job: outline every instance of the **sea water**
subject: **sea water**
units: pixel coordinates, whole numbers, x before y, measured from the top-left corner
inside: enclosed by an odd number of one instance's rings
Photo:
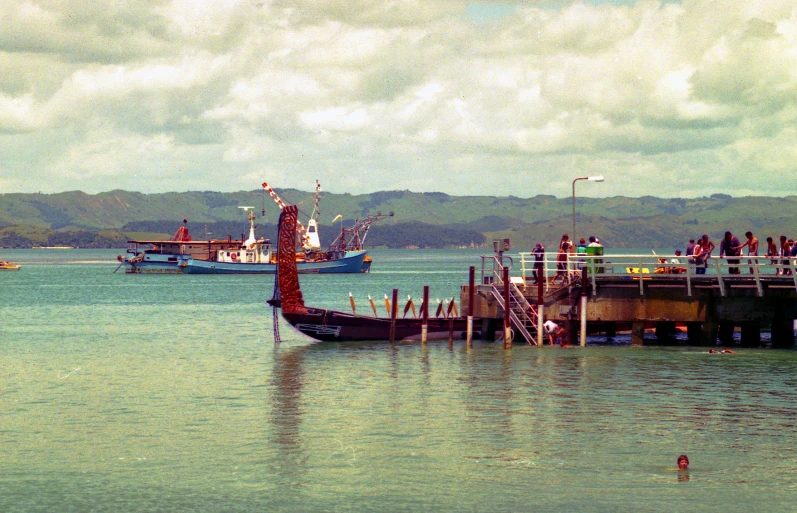
[[[3,250],[1,257],[22,264],[22,270],[0,275],[0,512],[124,512],[505,511],[792,511],[797,500],[797,375],[796,351],[740,348],[734,355],[708,355],[704,347],[659,348],[593,344],[585,349],[538,348],[517,344],[509,352],[490,342],[478,342],[468,351],[462,342],[419,344],[318,344],[280,323],[281,346],[274,345],[271,309],[264,303],[272,294],[272,276],[131,275],[115,272],[117,251],[63,250]],[[372,274],[301,276],[307,304],[347,309],[350,291],[360,312],[370,313],[369,293],[383,312],[385,295],[398,287],[402,306],[410,294],[419,305],[423,285],[430,285],[433,300],[457,297],[470,265],[480,265],[477,251],[375,251]],[[674,470],[676,457],[685,452],[692,462],[688,473]]]

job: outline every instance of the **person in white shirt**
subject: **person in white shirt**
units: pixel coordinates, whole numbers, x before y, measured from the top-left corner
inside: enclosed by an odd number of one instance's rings
[[[543,325],[548,337],[550,345],[561,344],[561,340],[565,332],[564,328],[561,327],[557,324],[551,320],[547,320]],[[556,339],[556,342],[553,341]]]

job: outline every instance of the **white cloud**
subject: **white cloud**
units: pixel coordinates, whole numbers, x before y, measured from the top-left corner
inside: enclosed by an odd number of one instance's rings
[[[465,0],[422,2],[415,0],[356,1],[324,0],[298,7],[295,3],[181,0],[111,4],[75,0],[56,2],[8,1],[0,10],[0,144],[6,191],[113,190],[249,189],[265,178],[282,187],[304,187],[318,177],[330,191],[359,193],[379,189],[439,190],[459,194],[566,195],[572,175],[601,172],[608,180],[587,194],[669,194],[683,196],[742,191],[763,194],[791,194],[797,167],[793,142],[797,100],[797,7],[785,0],[728,0],[720,10],[712,0],[686,0],[679,4],[645,0],[627,3],[564,2],[557,9],[549,2],[470,6]]]

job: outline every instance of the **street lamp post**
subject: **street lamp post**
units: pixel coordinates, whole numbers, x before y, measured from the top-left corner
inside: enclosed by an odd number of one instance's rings
[[[577,181],[581,180],[585,180],[599,182],[603,182],[605,177],[598,175],[600,176],[581,177],[574,179],[572,183],[572,210],[573,208],[572,217],[573,228],[572,233],[572,240],[574,245],[578,244],[578,240],[576,236],[576,206],[575,185]]]

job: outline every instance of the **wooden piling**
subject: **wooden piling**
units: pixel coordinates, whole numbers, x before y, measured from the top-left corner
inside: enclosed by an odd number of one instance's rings
[[[475,266],[470,266],[469,271],[468,309],[466,325],[466,347],[471,348],[473,344],[473,319],[474,311],[475,289]]]
[[[581,292],[579,313],[580,315],[580,347],[586,347],[587,327],[587,302],[588,298],[587,289],[587,267],[582,268],[581,285]]]
[[[396,320],[398,311],[397,307],[398,301],[398,289],[393,289],[392,294],[392,300],[390,322],[390,342],[391,344],[395,343],[395,332]]]
[[[421,330],[421,340],[422,344],[426,344],[428,336],[428,313],[429,291],[429,285],[423,287],[423,302],[421,308],[422,325]]]
[[[503,267],[503,284],[504,306],[504,317],[503,321],[504,333],[503,349],[511,349],[511,335],[510,312],[510,296],[509,267]]]
[[[544,283],[545,277],[541,276],[542,272],[538,270],[537,281],[538,286],[537,295],[537,347],[542,349],[544,341]]]

